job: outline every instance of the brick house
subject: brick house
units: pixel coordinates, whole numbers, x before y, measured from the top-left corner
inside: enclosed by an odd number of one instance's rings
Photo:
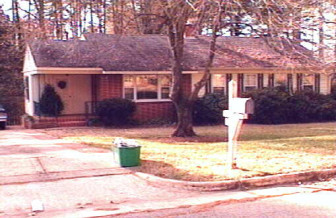
[[[23,71],[26,91],[25,110],[27,114],[36,118],[40,124],[55,123],[56,118],[48,118],[39,116],[38,109],[39,100],[45,84],[53,85],[66,106],[61,117],[57,118],[58,125],[69,126],[86,124],[87,117],[92,111],[96,102],[107,98],[120,97],[134,100],[138,107],[134,118],[139,121],[148,121],[158,119],[174,119],[175,115],[174,108],[169,98],[171,79],[171,53],[167,37],[158,35],[130,36],[105,35],[100,34],[88,34],[85,40],[55,41],[51,40],[36,40],[27,44]],[[294,46],[295,52],[287,54],[281,54],[269,46],[267,42],[260,38],[219,37],[217,52],[211,72],[211,80],[206,88],[201,91],[200,95],[209,92],[226,94],[229,80],[233,79],[238,81],[239,91],[243,92],[253,89],[283,85],[293,90],[310,89],[326,94],[330,92],[332,77],[328,70],[316,67],[321,65],[308,50],[299,45]],[[185,37],[185,47],[183,81],[183,88],[186,93],[191,92],[193,85],[201,78],[208,54],[209,39],[205,37]],[[289,46],[287,50],[294,49]]]

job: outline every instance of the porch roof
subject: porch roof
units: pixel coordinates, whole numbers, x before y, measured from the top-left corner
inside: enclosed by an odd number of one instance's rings
[[[79,68],[101,68],[105,71],[167,71],[171,70],[171,63],[172,57],[167,36],[155,35],[129,36],[94,34],[88,34],[85,40],[72,40],[66,41],[44,40],[35,40],[29,43],[37,67],[56,67]],[[257,69],[262,68],[280,68],[284,69],[305,68],[322,64],[314,58],[312,52],[297,44],[291,44],[286,41],[281,42],[277,41],[276,46],[272,47],[273,42],[258,38],[226,37],[218,37],[216,54],[213,66],[215,68],[253,68]],[[208,57],[209,37],[198,37],[196,38],[186,38],[184,51],[183,70],[188,71],[202,70],[205,66]],[[284,48],[277,50],[280,45]]]

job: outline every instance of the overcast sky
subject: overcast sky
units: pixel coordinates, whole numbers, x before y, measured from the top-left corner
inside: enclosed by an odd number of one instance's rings
[[[2,5],[5,10],[6,10],[10,9],[11,5],[11,0],[0,0],[0,5]]]
[[[0,5],[3,6],[4,11],[7,15],[11,16],[12,14],[12,12],[10,11],[12,4],[12,0],[0,0]],[[23,1],[19,1],[20,3],[20,7],[24,8],[28,8],[28,6],[29,2]],[[24,14],[21,10],[20,14],[22,15]]]

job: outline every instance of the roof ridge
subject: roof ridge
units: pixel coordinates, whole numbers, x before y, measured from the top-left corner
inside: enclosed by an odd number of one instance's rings
[[[271,67],[274,67],[274,64],[270,63],[271,62],[256,59],[242,53],[237,51],[235,51],[229,48],[221,46],[216,43],[216,47],[219,48],[225,52],[225,50],[230,51],[232,53],[237,54],[235,55],[240,56],[252,61],[256,63],[256,64],[260,64],[265,65],[265,64]],[[204,39],[199,39],[205,42],[208,42]],[[242,38],[241,36],[240,38]]]

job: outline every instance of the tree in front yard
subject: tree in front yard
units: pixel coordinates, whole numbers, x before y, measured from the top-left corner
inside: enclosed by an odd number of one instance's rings
[[[13,32],[15,32],[15,27],[9,19],[9,17],[5,15],[0,6],[0,103],[6,108],[8,115],[9,123],[15,122],[19,122],[18,117],[22,115],[24,110],[23,103],[24,102],[23,95],[22,71],[23,55],[23,50],[19,43],[15,39],[14,41]]]
[[[47,84],[44,88],[40,101],[40,110],[43,115],[50,116],[59,116],[63,110],[64,109],[64,105],[60,97],[55,90],[51,85]]]
[[[286,1],[288,0],[270,1],[266,0],[260,1],[232,0],[225,1],[223,0],[179,0],[173,1],[162,0],[158,1],[161,8],[159,16],[165,20],[172,56],[172,75],[173,81],[171,95],[171,99],[175,106],[178,120],[177,127],[172,136],[181,137],[187,137],[196,135],[193,129],[192,120],[192,116],[193,106],[198,96],[199,91],[208,84],[210,77],[210,70],[213,65],[215,55],[219,49],[216,43],[216,38],[220,35],[230,32],[233,36],[246,35],[252,37],[260,37],[272,48],[281,55],[292,56],[302,59],[306,58],[305,54],[298,52],[292,41],[299,40],[301,28],[302,24],[301,22],[302,10],[300,6],[307,8],[312,0]],[[186,31],[186,27],[189,22],[194,22],[196,35],[205,33],[210,36],[207,40],[209,47],[207,60],[204,61],[203,77],[194,86],[191,94],[184,93],[182,88],[183,86],[182,78],[184,54],[184,38]],[[251,33],[246,33],[245,28],[249,27]]]

